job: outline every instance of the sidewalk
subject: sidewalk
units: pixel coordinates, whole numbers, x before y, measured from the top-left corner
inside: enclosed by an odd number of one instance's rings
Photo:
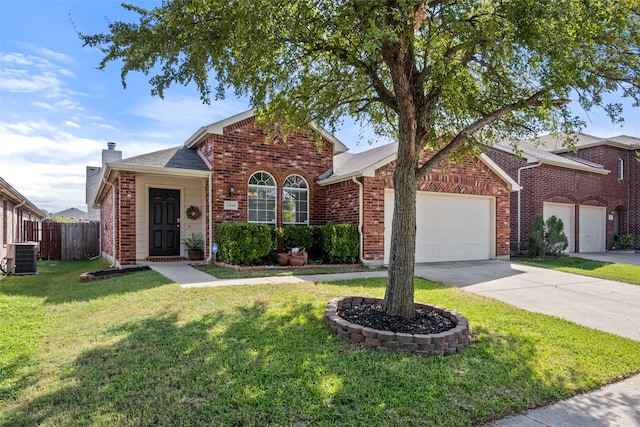
[[[157,263],[147,263],[151,268],[185,288],[212,287],[249,285],[268,284],[275,284],[311,282],[348,280],[372,277],[386,277],[387,271],[356,272],[350,273],[285,276],[276,276],[238,279],[217,279],[191,266],[189,262],[185,261],[183,262]]]
[[[475,262],[437,263],[416,265],[416,276],[446,283],[476,294],[488,296],[528,310],[553,315],[582,325],[615,333],[640,341],[640,286],[630,285],[502,261],[481,261]],[[640,427],[640,375],[545,407],[532,410],[524,414],[499,420],[490,425],[498,427],[592,427],[611,426]],[[150,263],[151,268],[186,288],[262,284],[297,283],[306,281],[323,282],[372,277],[386,277],[387,271],[380,271],[319,275],[278,276],[244,279],[218,280],[192,267],[186,262],[171,263]],[[625,259],[638,260],[633,256]]]

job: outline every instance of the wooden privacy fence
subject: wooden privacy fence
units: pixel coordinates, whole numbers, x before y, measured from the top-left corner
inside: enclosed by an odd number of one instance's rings
[[[100,223],[96,222],[86,223],[59,223],[47,221],[40,224],[40,230],[32,230],[31,240],[38,240],[40,243],[40,258],[48,260],[85,260],[100,255]]]

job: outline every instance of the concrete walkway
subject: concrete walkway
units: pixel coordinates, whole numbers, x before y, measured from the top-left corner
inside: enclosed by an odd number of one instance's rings
[[[416,265],[415,275],[462,288],[470,292],[494,298],[527,310],[556,316],[586,326],[617,334],[640,341],[640,286],[630,285],[565,273],[503,261],[479,261],[471,262],[436,263]],[[640,426],[640,375],[592,392],[577,396],[546,407],[533,410],[521,415],[502,419],[490,425],[499,427],[630,426]],[[297,283],[305,281],[329,281],[371,277],[386,277],[385,271],[321,275],[282,276],[248,279],[217,280],[185,263],[151,263],[150,267],[186,288],[198,287],[277,283]],[[587,254],[600,260],[640,265],[640,254],[608,254]]]
[[[192,262],[182,262],[154,263],[147,263],[151,268],[185,288],[210,287],[250,285],[269,284],[277,284],[310,282],[325,282],[356,279],[372,277],[386,277],[386,271],[356,272],[351,273],[329,274],[286,276],[276,276],[238,279],[217,279],[191,266]]]

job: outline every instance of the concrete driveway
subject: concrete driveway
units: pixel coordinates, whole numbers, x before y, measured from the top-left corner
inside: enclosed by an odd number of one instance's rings
[[[556,316],[586,326],[616,334],[640,341],[640,286],[597,279],[528,266],[505,261],[481,261],[428,264],[416,265],[416,275],[456,286],[479,295],[489,296],[527,310]],[[527,427],[542,426],[559,427],[574,426],[597,427],[620,426],[640,426],[640,375],[624,381],[538,409],[490,423],[491,427]],[[635,263],[639,261],[640,254],[629,254],[610,256],[606,254],[588,254],[604,261]]]
[[[527,310],[552,315],[586,326],[616,334],[640,341],[640,286],[620,283],[518,264],[511,261],[480,261],[418,264],[415,271],[418,276],[456,286],[479,295],[489,296]]]

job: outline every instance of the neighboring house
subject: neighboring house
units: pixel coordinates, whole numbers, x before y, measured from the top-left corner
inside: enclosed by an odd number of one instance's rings
[[[614,246],[615,237],[629,233],[635,236],[636,245],[640,244],[640,165],[637,154],[640,149],[640,138],[621,136],[610,138],[601,138],[579,133],[575,142],[576,151],[572,152],[563,146],[566,136],[554,135],[544,136],[535,141],[518,142],[519,154],[506,143],[498,144],[489,150],[488,155],[522,187],[519,195],[512,198],[511,205],[512,216],[511,227],[512,248],[524,247],[533,217],[537,214],[543,215],[545,219],[553,215],[562,219],[569,242],[568,252],[602,252]]]
[[[58,218],[69,220],[73,220],[75,222],[88,222],[88,216],[87,212],[85,212],[77,208],[73,207],[68,209],[51,214],[51,216],[54,220]]]
[[[0,177],[0,260],[6,257],[7,253],[7,244],[12,243],[24,242],[32,238],[36,240],[37,236],[30,236],[32,223],[38,223],[46,218],[46,214],[37,207],[7,182]]]
[[[344,144],[322,130],[322,145],[312,136],[297,132],[284,143],[278,138],[265,144],[265,134],[254,126],[255,117],[251,110],[199,129],[181,146],[117,161],[107,161],[98,179],[94,207],[101,210],[102,254],[119,266],[146,260],[170,260],[186,256],[179,240],[197,231],[206,236],[206,250],[215,239],[215,225],[224,222],[259,222],[279,226],[294,224],[302,226],[330,223],[350,223],[359,227],[361,242],[361,261],[377,265],[387,262],[393,206],[393,171],[397,146],[392,144],[357,154],[349,154]],[[420,184],[417,199],[418,218],[416,260],[420,262],[504,258],[509,257],[509,193],[518,189],[516,182],[485,155],[467,160],[463,165],[452,164],[432,170]]]

